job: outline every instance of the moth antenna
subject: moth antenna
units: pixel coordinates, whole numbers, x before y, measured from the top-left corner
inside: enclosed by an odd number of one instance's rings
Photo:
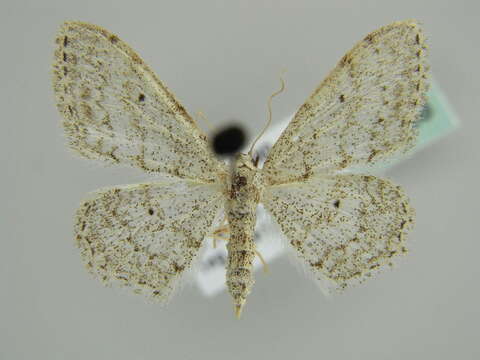
[[[285,82],[283,78],[283,75],[284,71],[282,71],[282,72],[279,76],[281,83],[281,88],[270,96],[267,102],[268,112],[268,117],[267,122],[265,126],[261,132],[254,141],[248,153],[251,157],[253,152],[254,147],[259,139],[263,136],[267,129],[270,125],[272,120],[272,108],[271,104],[273,98],[281,93],[285,90]]]
[[[209,131],[212,132],[214,129],[214,127],[203,112],[204,111],[198,110],[196,113],[196,115],[197,119],[201,119],[206,125]]]

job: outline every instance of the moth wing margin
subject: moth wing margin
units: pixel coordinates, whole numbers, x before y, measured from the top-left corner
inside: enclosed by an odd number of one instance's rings
[[[342,290],[348,286],[362,282],[393,263],[399,256],[407,252],[406,243],[407,234],[413,226],[415,213],[402,189],[389,181],[372,176],[356,175],[337,175],[309,182],[271,186],[266,188],[262,202],[278,225],[288,241],[288,247],[292,249],[301,264],[318,282],[323,290],[329,291]]]
[[[423,31],[417,22],[409,20],[390,24],[371,33],[353,47],[299,109],[268,155],[264,167],[265,180],[271,185],[299,181],[319,174],[328,173],[360,165],[371,165],[408,151],[415,142],[417,132],[415,124],[426,101],[427,81],[429,66],[427,62],[427,48]]]
[[[75,238],[85,264],[90,273],[107,285],[116,285],[127,288],[157,302],[166,303],[178,285],[181,279],[191,268],[200,251],[205,237],[219,219],[224,201],[222,193],[217,185],[207,185],[184,181],[172,181],[163,183],[152,183],[112,187],[92,193],[89,198],[83,202],[77,212],[75,228]]]
[[[110,164],[129,165],[150,173],[162,173],[205,182],[214,182],[218,180],[218,174],[224,172],[224,165],[217,160],[210,151],[206,137],[176,98],[131,48],[115,35],[97,26],[81,22],[66,22],[61,27],[57,35],[53,69],[53,86],[58,109],[64,118],[63,125],[71,148],[84,157]]]

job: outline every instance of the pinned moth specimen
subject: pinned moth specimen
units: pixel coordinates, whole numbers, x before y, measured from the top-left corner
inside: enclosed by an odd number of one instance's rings
[[[257,252],[253,240],[257,206],[262,203],[286,237],[286,245],[326,291],[335,291],[363,281],[392,263],[395,258],[407,252],[406,237],[414,222],[414,212],[401,188],[388,180],[348,171],[366,165],[372,165],[408,151],[416,140],[415,124],[426,101],[428,64],[425,37],[416,21],[401,21],[385,26],[369,34],[349,51],[304,103],[268,154],[263,167],[259,168],[254,152],[254,143],[247,154],[237,154],[229,166],[213,154],[205,135],[175,97],[133,50],[115,35],[97,26],[79,22],[65,22],[57,35],[53,74],[53,87],[70,147],[83,157],[105,163],[135,167],[156,176],[152,182],[106,188],[93,193],[82,203],[76,214],[75,239],[88,270],[105,284],[118,284],[160,302],[167,301],[183,276],[191,269],[208,236],[224,223],[228,224],[227,262],[226,283],[233,300],[235,312],[239,316],[254,283],[252,265]]]

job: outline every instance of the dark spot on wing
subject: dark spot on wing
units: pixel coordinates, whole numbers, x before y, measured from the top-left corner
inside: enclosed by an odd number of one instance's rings
[[[175,262],[173,262],[172,267],[173,265],[173,269],[175,273],[181,273],[184,269],[185,267],[180,265]]]
[[[363,39],[368,43],[372,43],[373,41],[373,34],[368,34],[370,35],[368,35]]]

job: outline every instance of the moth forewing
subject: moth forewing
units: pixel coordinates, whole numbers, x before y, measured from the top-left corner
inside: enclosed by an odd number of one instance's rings
[[[291,122],[274,145],[265,162],[264,171],[267,183],[278,184],[304,180],[314,176],[337,171],[360,165],[373,164],[399,153],[407,151],[415,142],[416,134],[415,124],[426,101],[427,77],[429,67],[427,61],[427,48],[421,27],[414,21],[402,21],[385,26],[368,35],[343,57],[334,69],[299,109]]]
[[[64,118],[63,125],[71,148],[84,157],[106,163],[132,166],[150,173],[171,175],[196,181],[212,183],[218,181],[218,174],[226,171],[224,165],[217,160],[210,151],[206,137],[199,129],[194,121],[175,97],[134,51],[117,36],[97,26],[80,22],[66,22],[61,27],[57,36],[53,68],[53,86],[58,108]]]

